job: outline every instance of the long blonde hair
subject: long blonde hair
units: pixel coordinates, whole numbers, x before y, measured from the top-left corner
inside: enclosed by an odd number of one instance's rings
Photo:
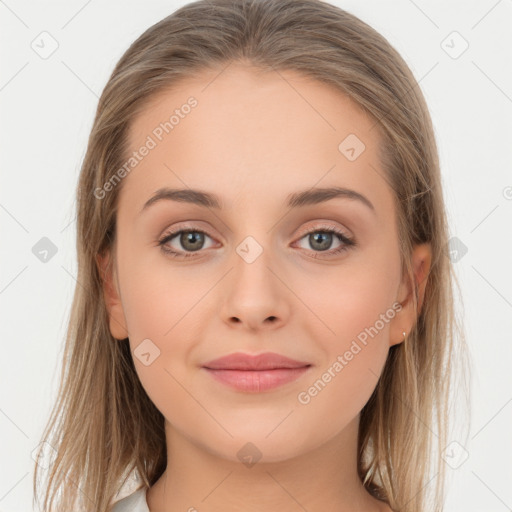
[[[449,255],[449,237],[436,144],[430,116],[419,85],[403,59],[384,37],[352,14],[320,0],[202,0],[188,4],[148,29],[129,47],[116,66],[101,95],[77,186],[77,246],[78,274],[65,347],[58,398],[42,438],[56,452],[49,469],[36,463],[33,482],[34,499],[38,499],[38,475],[45,470],[44,511],[56,502],[58,511],[82,510],[100,512],[109,511],[129,475],[135,474],[149,488],[162,474],[167,464],[163,415],[154,406],[138,379],[127,339],[115,341],[111,334],[96,256],[112,246],[116,230],[116,210],[120,185],[100,199],[95,192],[110,180],[127,159],[127,134],[131,122],[155,94],[206,69],[219,69],[239,60],[267,70],[293,70],[332,86],[349,96],[373,119],[382,139],[381,158],[387,182],[395,193],[402,270],[414,284],[410,258],[414,244],[431,243],[432,259],[424,300],[417,322],[404,343],[392,346],[376,389],[361,413],[358,441],[358,472],[366,490],[399,512],[437,512],[443,510],[445,470],[442,451],[447,446],[454,370],[465,369],[466,350],[463,329],[455,313],[453,289],[456,278]]]

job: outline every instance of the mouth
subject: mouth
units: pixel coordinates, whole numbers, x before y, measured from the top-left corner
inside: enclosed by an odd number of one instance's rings
[[[306,374],[312,365],[307,362],[298,361],[280,354],[269,352],[255,355],[237,352],[227,355],[204,364],[202,368],[215,380],[238,391],[251,392],[261,392],[271,390],[296,380]]]
[[[203,368],[212,378],[221,383],[238,391],[254,393],[258,393],[275,389],[291,382],[295,381],[309,372],[311,365],[292,368],[279,368],[260,370],[221,369]]]

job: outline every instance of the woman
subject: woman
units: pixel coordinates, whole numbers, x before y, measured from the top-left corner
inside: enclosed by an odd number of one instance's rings
[[[142,33],[121,58],[101,95],[78,185],[77,242],[79,273],[65,355],[67,372],[45,438],[59,450],[49,472],[44,508],[61,489],[58,511],[70,509],[127,511],[309,510],[425,512],[442,510],[448,403],[454,349],[464,345],[453,315],[452,270],[445,250],[448,235],[437,151],[429,113],[420,90],[405,62],[381,35],[348,12],[316,0],[281,1],[213,0],[190,3]],[[141,487],[115,505],[126,477],[135,474]]]

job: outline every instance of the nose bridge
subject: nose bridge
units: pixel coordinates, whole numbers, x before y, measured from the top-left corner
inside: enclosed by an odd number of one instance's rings
[[[244,295],[244,286],[250,288],[247,290],[247,295],[259,293],[268,293],[274,288],[273,277],[269,267],[271,267],[273,258],[271,244],[271,233],[265,233],[263,229],[256,233],[253,229],[253,234],[245,236],[234,248],[233,262],[234,266],[234,270],[233,283],[235,288],[243,288],[237,290],[239,294]]]
[[[240,196],[245,198],[242,204],[241,199],[235,203],[240,213],[237,217],[234,236],[239,242],[234,244],[234,250],[237,257],[234,261],[241,264],[236,266],[243,269],[244,265],[251,266],[258,262],[256,266],[259,272],[264,270],[262,269],[271,264],[272,257],[273,241],[276,231],[273,227],[276,219],[271,219],[269,213],[270,209],[265,207],[259,199],[254,203],[255,198],[260,196],[262,193],[259,189],[252,194],[248,191]],[[250,271],[249,274],[255,273]]]

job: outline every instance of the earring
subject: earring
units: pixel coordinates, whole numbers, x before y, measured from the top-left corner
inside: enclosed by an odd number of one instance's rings
[[[407,332],[403,331],[404,343],[406,339],[406,333]]]

